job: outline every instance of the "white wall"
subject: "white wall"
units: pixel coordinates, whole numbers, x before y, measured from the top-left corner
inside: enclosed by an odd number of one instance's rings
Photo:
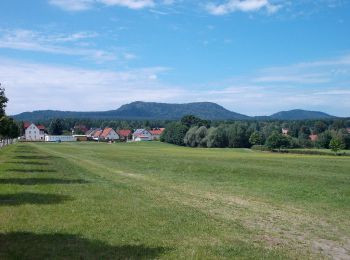
[[[60,136],[46,135],[45,137],[45,141],[48,142],[54,142],[58,141],[65,142],[75,142],[76,140],[76,138],[72,136],[66,136],[62,135]]]
[[[25,131],[25,139],[28,141],[44,141],[44,137],[45,135],[43,130],[39,130],[36,126],[37,125],[31,124]]]

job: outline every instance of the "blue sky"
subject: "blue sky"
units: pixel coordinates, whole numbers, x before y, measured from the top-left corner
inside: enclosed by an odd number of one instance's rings
[[[173,0],[2,0],[0,6],[0,79],[10,100],[7,110],[8,114],[45,109],[51,109],[85,111],[115,109],[123,104],[138,100],[175,103],[206,101],[215,102],[231,110],[248,115],[268,115],[278,111],[298,108],[323,111],[340,116],[350,116],[350,1],[340,0],[220,0],[193,1]]]

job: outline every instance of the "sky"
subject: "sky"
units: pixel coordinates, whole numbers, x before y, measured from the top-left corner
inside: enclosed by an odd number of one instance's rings
[[[248,115],[268,115],[283,110],[297,109],[317,110],[338,116],[350,116],[350,0],[128,0],[0,0],[0,82],[5,89],[8,99],[7,114],[11,115],[26,111],[45,110],[99,111],[116,109],[124,104],[136,101],[182,103],[208,101],[217,103],[232,111]]]

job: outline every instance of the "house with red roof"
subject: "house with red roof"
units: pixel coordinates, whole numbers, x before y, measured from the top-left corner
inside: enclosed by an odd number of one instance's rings
[[[132,131],[127,129],[120,129],[122,130],[118,130],[117,132],[120,138],[120,140],[127,141],[132,134]]]
[[[153,141],[154,140],[159,140],[161,135],[165,129],[166,128],[156,128],[158,129],[153,129],[149,131],[151,133]]]
[[[119,133],[117,133],[111,128],[105,128],[100,135],[100,139],[105,140],[119,140],[120,138],[118,134]]]
[[[102,130],[96,130],[92,135],[92,139],[98,141],[100,140],[100,136],[102,132]]]
[[[137,129],[133,134],[132,139],[133,137],[133,141],[151,141],[153,140],[152,135],[148,130],[144,129]]]
[[[30,141],[44,141],[45,137],[45,127],[42,125],[36,125],[30,122],[24,122],[24,136],[25,140]]]

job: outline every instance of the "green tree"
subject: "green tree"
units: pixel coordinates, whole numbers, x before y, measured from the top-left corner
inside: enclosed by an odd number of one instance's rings
[[[1,82],[0,84],[0,117],[1,119],[4,115],[5,117],[5,111],[6,105],[8,101],[8,99],[5,95],[5,89],[3,88],[1,88]]]
[[[254,132],[250,135],[249,142],[251,145],[259,145],[263,144],[263,138],[261,134],[258,132],[256,131]]]
[[[184,144],[187,146],[194,147],[198,146],[198,143],[196,141],[196,131],[198,130],[198,126],[194,126],[190,128],[187,132],[184,138]]]
[[[266,142],[266,146],[270,149],[274,149],[289,148],[291,144],[291,139],[286,136],[282,134],[275,132],[274,132],[267,138]]]
[[[332,132],[329,130],[327,130],[325,131],[318,136],[317,145],[320,149],[321,148],[329,149],[329,145],[332,138]]]
[[[49,126],[49,133],[53,135],[62,135],[64,128],[64,127],[63,123],[61,119],[56,119],[52,120]]]
[[[175,122],[168,124],[165,130],[164,130],[160,139],[161,141],[169,143],[183,146],[184,144],[184,138],[188,129],[188,127],[184,125],[179,122]]]
[[[336,154],[341,150],[345,148],[345,147],[340,138],[335,137],[333,138],[332,138],[329,144],[329,148]]]
[[[186,115],[182,117],[181,122],[181,123],[189,128],[193,126],[204,126],[209,127],[210,123],[206,120],[202,120],[202,119],[193,115]]]
[[[202,147],[206,147],[207,145],[207,141],[206,136],[207,138],[207,128],[204,126],[202,126],[198,128],[195,134],[196,138],[196,142],[198,145],[198,146]]]

